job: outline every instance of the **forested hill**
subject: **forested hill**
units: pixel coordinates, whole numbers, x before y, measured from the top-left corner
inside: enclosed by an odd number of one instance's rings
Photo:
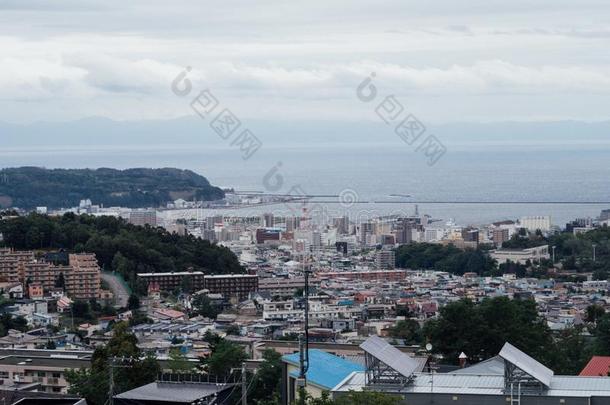
[[[0,231],[4,239],[0,245],[26,250],[53,249],[64,249],[70,252],[86,252],[95,253],[100,265],[106,270],[113,270],[121,273],[133,288],[142,287],[136,285],[135,273],[144,272],[161,272],[184,271],[190,268],[210,274],[244,273],[237,258],[229,249],[192,236],[183,236],[170,233],[161,228],[135,226],[113,217],[78,216],[70,213],[60,217],[52,217],[35,214],[16,218],[0,220]]]
[[[220,188],[211,186],[207,179],[191,171],[171,168],[154,169],[140,168],[121,170],[107,168],[93,169],[49,169],[34,167],[0,169],[0,208],[15,207],[30,209],[39,206],[45,206],[51,208],[65,208],[77,206],[82,199],[90,199],[95,204],[101,204],[105,206],[120,206],[133,208],[142,207],[158,207],[180,198],[187,200],[212,200],[224,198],[224,193]]]

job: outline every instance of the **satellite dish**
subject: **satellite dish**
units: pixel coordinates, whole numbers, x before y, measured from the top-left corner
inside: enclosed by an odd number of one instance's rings
[[[427,343],[426,346],[425,345],[427,351],[431,351],[433,347],[431,343]]]

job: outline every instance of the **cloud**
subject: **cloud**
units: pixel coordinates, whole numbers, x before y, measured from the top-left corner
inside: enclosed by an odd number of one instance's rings
[[[345,116],[351,112],[356,119],[360,113],[351,108],[355,86],[372,71],[378,73],[375,82],[382,93],[418,98],[418,103],[433,105],[440,111],[454,110],[456,98],[475,97],[470,107],[480,109],[479,115],[502,120],[517,96],[537,96],[537,106],[544,105],[544,116],[562,116],[576,113],[571,103],[578,102],[582,118],[599,114],[599,106],[610,93],[609,64],[606,49],[610,27],[599,18],[609,7],[604,0],[586,0],[576,3],[569,0],[527,1],[472,0],[467,7],[450,0],[419,2],[412,0],[340,0],[330,3],[319,0],[303,3],[274,0],[218,2],[136,0],[129,2],[117,0],[82,2],[75,0],[41,1],[37,0],[7,1],[0,3],[0,102],[0,120],[11,120],[26,102],[41,115],[70,118],[94,114],[136,118],[155,114],[178,115],[169,87],[172,80],[186,65],[194,67],[190,77],[196,88],[211,87],[224,99],[254,115],[263,110],[281,109],[287,116]]]

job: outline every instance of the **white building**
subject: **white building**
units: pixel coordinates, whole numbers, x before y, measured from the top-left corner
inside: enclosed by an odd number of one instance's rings
[[[522,264],[526,264],[527,261],[539,261],[542,259],[550,259],[548,244],[532,248],[524,249],[498,249],[490,252],[490,256],[501,264],[509,261]]]
[[[552,225],[551,216],[523,216],[519,222],[521,226],[531,232],[535,232],[537,230],[544,232],[550,232]]]

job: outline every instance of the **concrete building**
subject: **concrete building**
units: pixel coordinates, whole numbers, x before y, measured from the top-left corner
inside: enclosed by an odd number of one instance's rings
[[[247,299],[249,294],[249,293],[258,291],[258,275],[236,274],[229,274],[225,275],[220,275],[204,276],[204,288],[208,290],[212,293],[217,293],[221,294],[226,298],[231,298],[236,297],[241,301]]]
[[[375,264],[377,269],[395,269],[395,252],[392,250],[378,250],[375,254]]]
[[[181,286],[185,277],[189,277],[192,284],[193,290],[197,291],[205,288],[204,283],[204,273],[200,271],[187,271],[185,272],[175,272],[153,273],[138,273],[136,277],[146,280],[149,285],[154,284],[162,291],[172,291]]]
[[[57,266],[48,262],[35,260],[32,252],[11,252],[5,255],[0,255],[0,277],[10,282],[17,282],[27,285],[41,286],[44,292],[48,292],[54,289],[57,281],[63,275],[66,293],[75,299],[98,299],[100,292],[100,269],[94,254],[69,254],[69,265]]]
[[[564,376],[555,373],[507,342],[497,356],[474,365],[448,373],[433,373],[417,371],[417,364],[406,358],[396,349],[374,336],[360,346],[367,346],[365,358],[366,370],[353,372],[331,390],[333,398],[338,398],[352,390],[359,391],[364,389],[392,394],[401,396],[402,403],[420,405],[432,403],[442,405],[446,404],[491,405],[513,404],[534,405],[557,404],[598,405],[610,403],[610,380],[607,376],[599,377]],[[369,340],[374,340],[374,344],[368,344]]]
[[[498,261],[498,263],[504,263],[509,261],[522,264],[526,264],[528,260],[532,262],[535,260],[539,261],[542,259],[550,259],[548,245],[545,245],[526,249],[498,249],[490,252],[490,256],[494,259]]]
[[[509,229],[505,228],[495,228],[492,232],[492,239],[494,243],[497,247],[501,247],[503,243],[509,240]]]
[[[92,351],[65,351],[59,352],[52,350],[32,350],[10,349],[0,349],[0,381],[1,385],[36,383],[40,384],[42,391],[52,393],[67,393],[68,383],[65,378],[65,370],[70,369],[77,369],[90,368]]]
[[[139,209],[141,210],[132,210],[129,214],[129,218],[128,222],[131,224],[141,226],[148,225],[153,226],[157,226],[157,211],[155,210]]]
[[[551,216],[523,216],[519,222],[521,227],[525,228],[530,232],[534,232],[539,230],[543,232],[547,232],[551,230],[552,225]]]

